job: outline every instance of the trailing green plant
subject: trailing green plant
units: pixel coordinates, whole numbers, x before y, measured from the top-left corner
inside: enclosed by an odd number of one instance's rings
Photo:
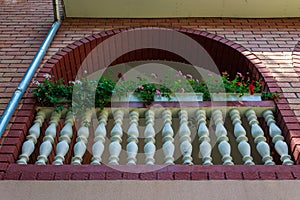
[[[71,83],[73,87],[72,94],[72,110],[75,115],[79,115],[84,113],[85,110],[92,108],[95,106],[95,94],[97,83],[96,81],[91,81],[86,78],[81,79],[83,80],[77,80]]]
[[[44,75],[45,78],[40,84],[37,80],[32,82],[37,86],[32,91],[38,102],[44,106],[55,106],[56,110],[62,109],[64,106],[72,104],[72,109],[74,113],[80,114],[89,109],[95,107],[104,108],[107,103],[111,101],[112,94],[121,97],[126,95],[130,92],[137,96],[139,99],[147,104],[151,104],[154,100],[155,96],[166,97],[169,99],[175,93],[189,93],[187,92],[203,93],[203,100],[210,100],[211,93],[225,92],[228,93],[236,93],[242,95],[247,94],[262,93],[262,100],[271,100],[279,98],[279,92],[263,92],[262,89],[263,82],[261,81],[252,80],[238,72],[232,80],[227,72],[222,72],[221,76],[209,74],[204,79],[199,78],[199,80],[194,78],[189,74],[183,74],[180,70],[175,74],[170,73],[159,78],[157,74],[153,73],[149,76],[145,75],[146,78],[137,77],[137,81],[129,80],[125,80],[125,78],[120,72],[118,75],[119,80],[117,82],[112,80],[111,78],[102,77],[98,80],[90,80],[86,78],[79,80],[69,82],[69,84],[64,84],[63,79],[56,80],[48,74]]]
[[[154,101],[155,96],[165,97],[169,99],[172,92],[170,89],[161,83],[155,81],[155,83],[151,83],[151,80],[150,80],[146,78],[137,77],[137,81],[130,80],[126,81],[124,77],[120,72],[118,76],[120,79],[116,85],[115,89],[115,93],[120,99],[122,95],[123,96],[128,95],[128,92],[133,92],[134,95],[143,102],[149,105],[150,104]],[[152,73],[151,77],[153,78],[157,78],[156,74]]]
[[[71,102],[72,92],[72,86],[66,85],[63,83],[63,79],[56,80],[51,77],[51,76],[47,74],[44,76],[45,78],[41,83],[37,81],[32,82],[37,86],[37,87],[32,90],[33,95],[37,98],[37,100],[41,105],[46,106],[50,105],[55,107],[56,110],[60,110],[62,109],[64,104],[66,103],[70,103]]]
[[[106,102],[110,102],[111,98],[111,97],[115,91],[114,91],[116,84],[115,82],[107,78],[103,77],[101,77],[98,82],[97,89],[96,87],[95,102],[95,106],[97,107],[104,108],[104,106],[108,103]]]
[[[265,100],[278,100],[280,96],[280,93],[278,92],[262,92],[261,95],[262,95],[262,99]]]
[[[263,92],[261,91],[263,83],[262,81],[251,80],[250,77],[246,77],[242,74],[238,72],[233,79],[229,79],[231,78],[227,72],[223,72],[222,71],[221,76],[215,76],[211,74],[207,74],[207,77],[203,80],[195,82],[196,81],[192,82],[192,85],[195,92],[199,92],[203,93],[203,99],[206,100],[210,100],[210,94],[213,93],[232,93],[239,94],[241,97],[245,94],[249,94],[253,95],[255,93],[259,93]]]
[[[170,89],[165,87],[165,86],[154,84],[156,83],[148,83],[140,85],[139,85],[137,89],[135,90],[134,94],[140,99],[144,102],[149,105],[150,104],[154,101],[155,96],[162,97],[167,97],[169,100],[170,98],[171,93],[172,93]]]
[[[115,87],[116,83],[110,79],[103,77],[101,77],[98,81],[96,80],[90,80],[86,78],[83,78],[80,82],[80,80],[73,82],[72,81],[73,87],[72,109],[75,114],[78,113],[84,113],[85,109],[90,109],[95,107],[104,108],[107,103],[111,101],[111,97],[114,92]]]
[[[263,83],[261,81],[251,80],[250,77],[246,77],[242,74],[238,72],[235,76],[234,79],[230,80],[229,75],[227,72],[222,72],[221,79],[222,77],[222,80],[225,90],[226,93],[237,93],[241,96],[245,94],[249,93],[253,95],[255,93],[259,93],[261,92],[261,88]]]

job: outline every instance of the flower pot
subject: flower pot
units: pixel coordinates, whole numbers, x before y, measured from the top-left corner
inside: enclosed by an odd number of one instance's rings
[[[155,95],[154,97],[154,101],[157,102],[166,102],[170,100],[167,98],[167,97]]]
[[[168,97],[159,96],[155,96],[154,101],[163,102],[161,101],[179,102],[188,102],[199,101],[203,101],[203,94],[201,93],[175,93],[175,94],[170,96],[170,99],[166,98]]]
[[[257,93],[252,95],[248,94],[244,95],[240,98],[242,98],[242,101],[262,101],[262,99],[261,94]]]
[[[154,100],[154,102],[172,102],[183,101],[187,102],[198,101],[203,101],[203,94],[201,93],[175,93],[174,96],[173,94],[169,100],[167,97],[155,95]],[[143,101],[133,94],[129,94],[125,96],[112,96],[111,101],[114,102],[141,102]]]
[[[121,96],[117,96],[115,95],[111,97],[111,102],[139,102],[143,101],[141,100],[136,96],[133,94],[126,94],[128,95]]]
[[[211,95],[211,100],[214,101],[262,101],[261,96],[261,94],[259,93],[251,95],[249,94],[245,94],[241,96],[239,95],[241,94],[231,93],[214,93],[212,94]]]
[[[203,94],[201,93],[175,93],[174,96],[172,96],[170,101],[180,101],[178,102],[183,101],[188,102],[199,101],[203,101]]]

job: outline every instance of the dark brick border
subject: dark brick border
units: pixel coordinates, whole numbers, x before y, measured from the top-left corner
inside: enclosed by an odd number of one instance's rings
[[[299,166],[286,166],[280,165],[272,166],[254,165],[256,166],[236,165],[232,166],[216,165],[208,166],[194,165],[190,166],[186,165],[173,165],[159,166],[155,165],[151,166],[143,165],[130,166],[130,172],[126,171],[129,167],[125,165],[118,166],[118,170],[110,166],[104,165],[63,165],[59,166],[51,165],[42,166],[34,165],[23,165],[11,164],[3,176],[3,180],[300,180],[300,170]],[[162,169],[157,170],[158,166]],[[137,173],[134,172],[135,169]]]

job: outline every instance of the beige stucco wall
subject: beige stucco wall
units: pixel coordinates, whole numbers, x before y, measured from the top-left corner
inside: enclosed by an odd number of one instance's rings
[[[263,0],[208,0],[150,0],[112,0],[108,1],[104,0],[64,0],[66,15],[69,17],[119,17],[123,18],[138,17],[187,17],[262,17],[295,17],[300,16],[300,0]]]
[[[83,199],[87,200],[92,199],[120,199],[124,200],[128,199],[132,200],[139,199],[147,200],[148,199],[157,199],[172,200],[177,199],[181,200],[186,199],[237,199],[241,200],[248,199],[267,199],[299,199],[300,191],[300,181],[49,181],[0,181],[0,199],[14,200],[21,199],[39,200],[42,199],[62,199],[71,200]]]

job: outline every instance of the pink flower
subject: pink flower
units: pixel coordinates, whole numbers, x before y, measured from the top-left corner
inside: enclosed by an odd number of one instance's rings
[[[179,70],[178,73],[178,75],[182,76],[182,74],[183,76],[182,71]]]
[[[185,92],[184,88],[181,88],[181,93],[184,93]]]
[[[153,73],[150,75],[154,78],[157,78],[157,75],[154,73]]]
[[[237,75],[242,78],[243,77],[242,73],[238,72],[237,71]]]
[[[140,85],[139,84],[138,89],[143,90],[144,88],[144,87]]]
[[[192,75],[191,74],[187,74],[186,77],[192,79]]]
[[[161,92],[160,91],[156,89],[156,94],[159,96],[161,96]]]

